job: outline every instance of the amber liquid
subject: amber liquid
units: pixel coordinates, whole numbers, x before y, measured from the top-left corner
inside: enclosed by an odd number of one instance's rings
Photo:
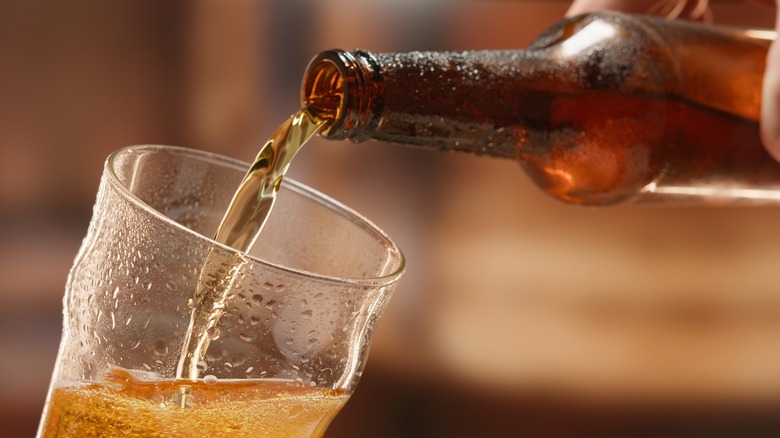
[[[516,157],[539,186],[550,195],[567,202],[600,205],[634,200],[652,201],[697,200],[711,202],[775,202],[780,199],[780,164],[771,158],[761,145],[757,120],[748,119],[679,99],[646,98],[603,93],[595,96],[552,96],[547,107],[547,122],[536,126],[537,131],[525,139],[529,145],[544,142],[545,153],[536,153],[532,146],[518,153]]]
[[[218,228],[214,240],[242,252],[249,250],[257,239],[272,208],[281,183],[291,161],[305,143],[316,133],[323,123],[323,119],[314,116],[306,109],[302,109],[280,125],[261,149],[238,188]],[[222,313],[234,279],[243,261],[243,255],[212,251],[205,261],[192,302],[191,317],[180,359],[177,368],[177,379],[197,380],[199,375],[198,364],[204,356],[211,339],[216,337],[216,325]]]
[[[320,437],[348,398],[342,391],[306,387],[298,382],[275,380],[223,380],[213,383],[200,381],[191,383],[192,393],[187,400],[185,409],[172,402],[181,385],[176,381],[143,381],[124,371],[115,370],[103,383],[55,388],[51,394],[46,418],[41,428],[43,436],[98,437]]]

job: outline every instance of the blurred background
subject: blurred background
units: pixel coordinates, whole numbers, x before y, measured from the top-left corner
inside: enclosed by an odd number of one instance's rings
[[[358,390],[329,430],[330,437],[538,436],[719,434],[760,435],[780,432],[780,347],[780,208],[675,208],[653,207],[573,208],[547,198],[533,187],[515,162],[436,153],[374,142],[359,145],[317,140],[308,145],[291,168],[291,176],[357,209],[388,232],[406,252],[409,269],[377,330],[365,375]],[[213,0],[71,0],[67,2],[0,0],[0,321],[0,424],[9,436],[32,436],[37,426],[60,337],[62,297],[66,275],[86,231],[105,156],[124,145],[150,143],[183,145],[250,161],[272,130],[299,106],[299,80],[310,57],[328,48],[386,51],[520,48],[564,14],[568,0],[471,0],[278,0],[217,2]],[[712,1],[717,22],[771,28],[775,11],[741,1]]]

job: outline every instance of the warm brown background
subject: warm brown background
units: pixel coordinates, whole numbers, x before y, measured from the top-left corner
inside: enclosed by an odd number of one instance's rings
[[[768,414],[780,401],[780,209],[572,208],[547,199],[531,185],[514,162],[439,154],[375,143],[357,145],[317,141],[307,147],[293,166],[293,176],[350,205],[383,227],[406,251],[409,268],[379,329],[363,382],[328,434],[333,437],[377,437],[622,435],[631,430],[655,435],[778,431],[778,416]],[[294,0],[236,1],[72,0],[66,2],[0,0],[0,299],[0,423],[5,436],[31,436],[36,428],[59,340],[64,279],[87,226],[104,158],[113,150],[133,143],[181,144],[249,160],[274,127],[297,108],[299,79],[308,60],[316,52],[333,47],[382,51],[519,48],[564,14],[568,1],[452,0]],[[715,18],[722,22],[772,26],[773,10],[731,1],[715,2]]]

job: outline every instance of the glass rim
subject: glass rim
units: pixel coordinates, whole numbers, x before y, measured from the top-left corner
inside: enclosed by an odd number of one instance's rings
[[[304,184],[286,177],[283,179],[282,186],[331,210],[363,229],[388,243],[388,250],[398,257],[398,266],[390,273],[385,275],[365,278],[356,278],[327,275],[290,267],[264,259],[236,249],[218,242],[211,237],[199,233],[177,222],[163,214],[136,196],[120,180],[114,168],[116,158],[123,154],[142,152],[181,154],[210,161],[245,173],[250,165],[240,160],[210,152],[177,146],[147,144],[126,146],[111,153],[105,161],[104,169],[108,181],[126,199],[166,223],[186,233],[232,253],[239,254],[253,262],[297,276],[308,277],[317,281],[365,287],[389,286],[398,281],[404,272],[406,263],[405,256],[398,246],[382,229],[359,213],[340,202]]]

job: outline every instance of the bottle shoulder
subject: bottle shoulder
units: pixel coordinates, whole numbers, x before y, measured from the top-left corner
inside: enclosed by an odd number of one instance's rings
[[[758,120],[760,112],[760,86],[768,48],[775,35],[771,32],[710,25],[680,20],[674,21],[655,17],[614,13],[596,13],[571,18],[555,24],[530,45],[529,50],[544,54],[576,68],[574,73],[583,88],[611,88],[625,94],[664,95],[749,120]]]

